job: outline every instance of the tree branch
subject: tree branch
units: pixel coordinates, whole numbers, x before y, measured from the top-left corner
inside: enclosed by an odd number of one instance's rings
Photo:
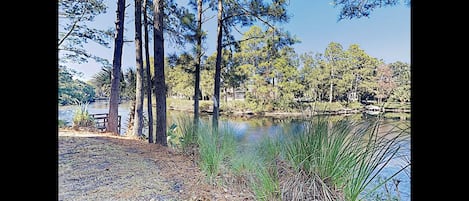
[[[62,50],[72,52],[76,54],[85,56],[86,57],[91,57],[91,55],[89,55],[86,51],[82,50],[75,49],[63,48],[58,48],[58,50]]]
[[[243,33],[235,26],[232,27],[240,34],[243,35]]]
[[[254,36],[252,37],[240,40],[227,43],[222,45],[222,47],[230,46],[231,45],[244,42],[254,39],[261,39],[265,37],[266,36]]]
[[[83,11],[83,13],[77,21],[75,21],[72,27],[68,33],[60,40],[57,47],[59,47],[68,36],[72,33],[76,26],[78,22],[80,22],[86,12],[86,9],[84,13]]]
[[[222,21],[224,21],[231,18],[239,16],[245,15],[248,13],[237,13],[237,14],[224,17],[223,19],[222,17]]]
[[[202,24],[206,22],[215,17],[215,15],[210,16],[212,17],[207,17],[202,20]]]
[[[259,16],[254,14],[248,10],[246,10],[243,6],[239,5],[235,0],[235,2],[238,6],[238,7],[244,11],[245,15],[250,15],[256,18],[268,26],[275,30],[275,27],[269,23],[265,20],[263,19]]]
[[[203,13],[209,9],[211,7],[207,6],[207,8],[203,9],[201,12]]]

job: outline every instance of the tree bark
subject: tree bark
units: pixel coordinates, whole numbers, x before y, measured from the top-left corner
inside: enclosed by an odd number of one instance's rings
[[[232,87],[233,99],[233,101],[236,100],[236,94],[235,89],[236,88]]]
[[[226,105],[228,98],[228,88],[226,87],[224,87],[224,91],[225,97],[224,96],[225,103]]]
[[[107,131],[115,134],[119,134],[118,131],[118,105],[120,101],[120,86],[121,64],[123,44],[124,19],[125,7],[125,0],[118,0],[117,4],[116,19],[116,23],[115,21],[116,26],[115,43],[113,59],[113,67],[111,77],[111,87],[109,107],[109,117],[107,127]]]
[[[198,128],[199,116],[199,107],[200,87],[200,71],[202,52],[202,14],[203,4],[202,0],[197,0],[197,10],[198,14],[197,29],[197,34],[196,38],[197,42],[196,47],[196,58],[197,60],[195,66],[195,85],[194,90],[195,88],[194,95],[194,133],[196,132]]]
[[[148,22],[146,13],[147,7],[147,0],[144,0],[143,4],[144,12],[143,11],[144,17],[143,15],[144,21],[144,29],[145,35],[144,39],[145,57],[146,64],[145,71],[147,79],[146,81],[147,83],[147,90],[146,88],[147,96],[147,102],[148,124],[148,135],[149,143],[153,143],[153,122],[152,101],[152,79],[150,69],[149,48],[148,26]]]
[[[132,135],[134,134],[135,118],[135,104],[136,104],[135,100],[131,100],[131,104],[130,109],[128,122],[127,126],[127,130],[125,134],[128,135]]]
[[[143,71],[142,48],[142,38],[141,11],[142,9],[141,0],[135,0],[135,34],[136,56],[136,86],[135,109],[134,126],[134,130],[133,134],[137,136],[142,136],[143,122],[143,104],[144,100],[143,81]]]
[[[214,131],[217,132],[218,128],[219,106],[220,98],[219,100],[220,92],[220,79],[221,67],[222,45],[222,38],[223,24],[222,17],[223,11],[222,0],[218,0],[218,18],[217,39],[217,54],[216,58],[215,77],[214,93],[213,102],[213,109],[212,126]]]
[[[155,84],[156,106],[157,125],[156,126],[156,143],[167,146],[166,131],[166,90],[165,86],[164,65],[164,52],[163,23],[163,19],[164,15],[163,8],[163,0],[155,0],[154,3],[154,50]]]
[[[333,69],[331,66],[331,71],[330,84],[330,88],[329,99],[329,103],[333,102],[332,101],[333,91],[333,81],[332,83],[333,79],[332,81],[333,77]]]

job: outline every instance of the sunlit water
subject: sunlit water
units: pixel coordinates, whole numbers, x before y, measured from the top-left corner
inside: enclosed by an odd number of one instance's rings
[[[283,118],[265,117],[254,117],[250,118],[242,117],[232,117],[222,116],[219,123],[228,125],[234,129],[237,140],[242,144],[257,142],[264,137],[269,136],[274,136],[279,133],[296,133],[302,129],[302,123],[304,119]],[[410,134],[399,143],[401,147],[397,158],[390,161],[379,175],[382,179],[387,178],[394,174],[410,161]],[[393,179],[399,181],[398,186],[401,200],[410,200],[410,166],[403,171],[396,175]],[[121,135],[125,134],[127,128],[130,104],[129,102],[124,102],[119,105],[118,111],[122,119]],[[59,109],[58,118],[67,122],[71,125],[73,114],[77,106],[61,106]],[[88,105],[88,111],[90,114],[103,113],[108,113],[109,107],[108,102],[96,102]],[[381,128],[383,132],[390,130],[396,125],[410,126],[410,120],[386,120]],[[176,122],[176,118],[181,115],[191,115],[190,112],[186,112],[168,111],[168,125]],[[395,187],[391,179],[386,186],[393,195],[396,195]],[[369,117],[361,115],[355,115],[348,117],[361,121],[366,121]],[[211,116],[202,114],[201,119],[207,123],[211,122]],[[385,193],[384,186],[376,193]],[[343,116],[334,116],[330,119],[336,119],[344,118]],[[378,181],[377,177],[374,181]]]

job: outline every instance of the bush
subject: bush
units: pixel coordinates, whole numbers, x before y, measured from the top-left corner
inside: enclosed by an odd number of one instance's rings
[[[245,102],[240,100],[233,100],[235,101],[222,102],[220,106],[220,108],[224,111],[228,112],[245,111],[247,108]]]
[[[340,102],[331,102],[333,103],[325,102],[314,102],[316,103],[311,103],[312,107],[315,107],[315,111],[320,111],[318,112],[327,111],[335,111],[339,110],[344,109],[344,108]]]
[[[352,102],[348,104],[347,107],[347,108],[352,109],[359,109],[363,108],[363,105],[361,103],[357,102]]]
[[[64,128],[69,127],[67,126],[68,122],[64,120],[60,120],[59,118],[58,123],[58,127],[60,128]]]
[[[410,104],[409,102],[386,102],[385,104],[384,102],[384,107],[388,109],[405,109],[410,110],[411,105]]]
[[[87,108],[88,104],[89,103],[79,103],[77,108],[74,112],[73,121],[73,126],[71,126],[75,129],[82,128],[94,128],[95,126],[95,122],[94,120],[88,112]]]
[[[378,135],[379,120],[372,122],[368,122],[360,124],[346,119],[333,123],[326,118],[319,118],[314,122],[309,122],[304,125],[305,129],[300,133],[289,135],[285,148],[286,152],[286,158],[291,161],[296,170],[305,172],[312,177],[316,174],[332,189],[338,189],[342,190],[346,200],[358,200],[370,182],[381,172],[381,168],[389,162],[397,153],[399,149],[398,140],[401,135],[391,132]]]
[[[207,101],[200,101],[199,104],[199,110],[202,111],[204,110],[207,111],[211,109],[213,105],[213,102]]]

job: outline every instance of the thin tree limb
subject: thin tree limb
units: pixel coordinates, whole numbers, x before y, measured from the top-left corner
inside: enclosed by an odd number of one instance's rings
[[[84,13],[83,11],[83,13],[77,21],[75,21],[72,27],[68,33],[59,41],[58,46],[60,46],[67,37],[72,33],[76,26],[78,22],[80,22],[86,12],[86,9]]]
[[[210,16],[212,17],[205,17],[203,21],[202,19],[202,23],[204,23],[210,20],[211,19],[212,19],[216,16],[214,15]]]
[[[224,47],[232,45],[239,43],[245,42],[253,39],[261,39],[265,37],[266,36],[256,36],[252,37],[236,41],[233,41],[222,45],[222,47]]]

